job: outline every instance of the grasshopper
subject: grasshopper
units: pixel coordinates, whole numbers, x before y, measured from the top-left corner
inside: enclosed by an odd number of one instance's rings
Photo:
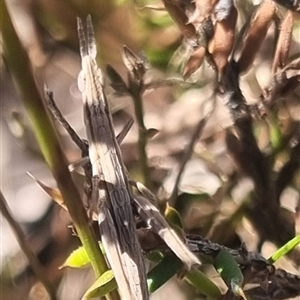
[[[119,144],[120,138],[115,136],[112,119],[104,89],[103,74],[96,62],[96,55],[97,51],[91,17],[87,16],[86,34],[81,20],[77,18],[77,25],[82,69],[78,78],[78,87],[82,94],[84,116],[88,145],[88,154],[92,171],[92,191],[90,195],[91,201],[97,203],[98,207],[97,211],[99,227],[102,241],[108,261],[114,273],[122,298],[126,300],[147,300],[149,297],[146,280],[146,270],[141,247],[139,243],[133,212],[133,206],[139,215],[155,233],[159,235],[170,248],[183,262],[189,268],[200,264],[199,260],[188,249],[185,244],[176,234],[153,204],[145,197],[133,195],[122,158]],[[121,136],[130,129],[130,123],[121,134]]]
[[[103,89],[103,75],[96,62],[96,47],[93,28],[90,15],[87,19],[87,36],[85,34],[82,22],[79,18],[77,21],[77,25],[80,49],[82,69],[79,75],[78,85],[82,95],[84,110],[84,117],[89,148],[89,156],[92,168],[93,184],[93,188],[92,196],[97,202],[99,206],[98,216],[98,220],[101,237],[109,263],[113,269],[115,277],[123,299],[149,299],[146,282],[146,271],[142,255],[142,251],[137,236],[131,204],[131,197],[129,193],[130,188],[121,156],[119,145],[114,132],[111,115],[108,105],[107,99]]]

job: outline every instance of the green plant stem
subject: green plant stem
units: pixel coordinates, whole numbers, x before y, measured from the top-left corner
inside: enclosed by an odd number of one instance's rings
[[[284,256],[291,251],[300,244],[300,235],[298,235],[296,236],[281,247],[267,260],[272,264],[282,257]]]
[[[14,82],[21,97],[33,126],[35,135],[43,155],[47,163],[50,168],[60,190],[67,208],[70,214],[79,237],[89,257],[96,276],[97,278],[108,269],[103,255],[100,250],[94,234],[88,223],[87,215],[81,200],[80,195],[71,177],[68,167],[68,163],[60,145],[53,125],[44,106],[41,94],[37,87],[28,56],[19,39],[15,30],[4,0],[0,0],[0,4],[2,9],[2,20],[0,23],[3,41],[3,49],[5,62],[12,75]],[[107,299],[112,299],[109,295]]]
[[[30,247],[20,226],[15,220],[9,208],[6,200],[1,191],[0,192],[0,211],[11,227],[14,233],[20,247],[26,256],[31,266],[37,277],[44,286],[49,295],[51,300],[57,299],[55,290],[52,286],[46,275],[45,270]]]
[[[150,190],[152,186],[152,182],[150,176],[150,171],[148,165],[148,159],[146,151],[147,143],[147,130],[144,123],[144,117],[143,100],[141,96],[141,92],[139,87],[130,92],[132,93],[131,94],[133,99],[135,111],[135,115],[137,120],[138,126],[138,147],[139,159],[140,167],[142,172],[143,182]]]

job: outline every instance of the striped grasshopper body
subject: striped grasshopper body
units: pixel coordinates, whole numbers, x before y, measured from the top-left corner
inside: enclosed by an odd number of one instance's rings
[[[87,35],[85,35],[82,22],[78,18],[78,32],[82,65],[82,70],[79,76],[78,85],[82,94],[84,110],[84,116],[89,148],[89,157],[92,168],[92,191],[91,195],[92,201],[98,203],[98,220],[101,237],[109,263],[113,271],[123,300],[144,300],[149,299],[146,281],[146,272],[141,247],[139,243],[132,211],[132,206],[134,206],[140,217],[148,226],[151,230],[161,237],[167,245],[185,265],[189,269],[200,263],[196,256],[190,252],[183,241],[177,235],[151,201],[142,196],[136,196],[132,194],[127,175],[122,159],[119,144],[114,132],[111,114],[103,87],[103,75],[96,62],[96,48],[93,28],[90,15],[87,19]]]
[[[98,67],[96,61],[96,48],[93,28],[90,15],[87,19],[87,36],[85,36],[83,25],[79,18],[77,23],[81,57],[82,61],[82,70],[79,76],[78,83],[79,88],[82,94],[84,109],[84,117],[89,147],[89,156],[92,167],[93,183],[93,189],[92,196],[99,204],[98,219],[101,237],[109,263],[114,273],[122,298],[128,300],[134,300],[149,299],[146,282],[146,272],[141,250],[136,231],[134,219],[131,206],[131,199],[128,181],[123,163],[119,146],[115,136],[110,112],[105,94],[103,90],[103,78],[101,70]]]

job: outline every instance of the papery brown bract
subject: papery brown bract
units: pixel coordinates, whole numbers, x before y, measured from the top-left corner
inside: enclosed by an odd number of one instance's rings
[[[280,25],[280,31],[277,43],[274,59],[273,61],[272,72],[275,73],[278,68],[281,68],[285,66],[287,61],[291,42],[293,25],[294,19],[293,12],[288,10],[283,20]]]
[[[233,5],[229,15],[226,19],[216,22],[214,35],[212,39],[209,44],[209,51],[211,54],[218,71],[218,77],[222,76],[224,69],[228,63],[228,60],[233,48],[235,34],[235,30],[237,18],[237,10]]]
[[[183,71],[183,75],[184,79],[186,79],[192,74],[201,66],[205,56],[206,52],[206,50],[204,46],[200,46],[192,53],[187,62],[185,66]]]
[[[241,72],[246,72],[250,66],[253,62],[264,40],[270,25],[272,19],[276,11],[276,4],[271,0],[264,0],[254,13],[251,20],[248,28],[244,37],[241,41],[242,47],[238,60],[239,70]]]
[[[162,0],[163,3],[170,16],[179,28],[184,37],[188,39],[197,39],[197,35],[195,27],[190,23],[188,18],[189,12],[188,13],[189,7],[185,5],[184,1],[178,1]]]

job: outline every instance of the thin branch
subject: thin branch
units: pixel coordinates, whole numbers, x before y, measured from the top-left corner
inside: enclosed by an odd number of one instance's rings
[[[138,146],[139,160],[140,166],[142,173],[143,178],[143,182],[147,187],[151,189],[152,184],[150,176],[150,171],[148,165],[148,159],[146,150],[147,144],[147,130],[144,123],[144,117],[143,100],[141,96],[140,91],[133,91],[132,90],[131,95],[133,99],[135,111],[135,115],[137,119],[138,127]]]
[[[247,289],[246,294],[251,295],[251,299],[264,299],[268,300],[270,299],[274,300],[285,299],[298,296],[300,295],[300,276],[289,273],[281,269],[277,269],[266,259],[258,253],[247,251],[243,246],[238,249],[233,249],[214,243],[207,239],[204,239],[196,235],[188,235],[185,239],[190,250],[195,253],[207,256],[213,259],[218,255],[221,250],[226,249],[233,257],[239,265],[244,275],[245,280],[243,284],[256,284],[254,287]],[[230,299],[241,299],[239,297]]]
[[[123,61],[125,65],[128,70],[128,77],[129,81],[127,89],[133,100],[135,112],[136,117],[138,125],[138,142],[139,162],[142,173],[143,178],[143,182],[147,187],[151,189],[152,183],[148,163],[148,159],[146,150],[148,137],[147,136],[147,130],[144,123],[144,110],[143,103],[142,94],[144,90],[144,82],[143,78],[146,71],[145,61],[131,51],[128,47],[124,46],[122,55]]]
[[[210,111],[206,114],[204,118],[200,120],[192,136],[191,137],[190,141],[185,150],[183,159],[182,159],[180,167],[175,181],[173,189],[170,196],[168,200],[168,202],[171,206],[175,206],[178,195],[178,189],[183,172],[187,163],[191,157],[193,152],[193,150],[197,141],[200,137],[207,122],[212,113],[214,108],[213,104],[209,103],[210,102],[215,101],[211,98],[202,103],[205,105],[208,103],[212,106],[211,107]]]
[[[25,236],[20,225],[15,220],[4,196],[0,190],[0,211],[11,227],[19,244],[20,247],[26,256],[31,266],[37,277],[41,282],[44,286],[49,295],[52,300],[56,300],[56,293],[54,288],[51,283],[48,279],[44,267],[40,263],[27,241]]]
[[[66,120],[58,108],[53,97],[53,92],[49,90],[47,86],[44,86],[44,91],[46,103],[48,108],[51,112],[54,117],[65,129],[68,133],[71,138],[74,142],[80,149],[82,153],[82,157],[88,156],[88,147],[87,143],[82,140],[77,134],[76,132],[70,125]]]

